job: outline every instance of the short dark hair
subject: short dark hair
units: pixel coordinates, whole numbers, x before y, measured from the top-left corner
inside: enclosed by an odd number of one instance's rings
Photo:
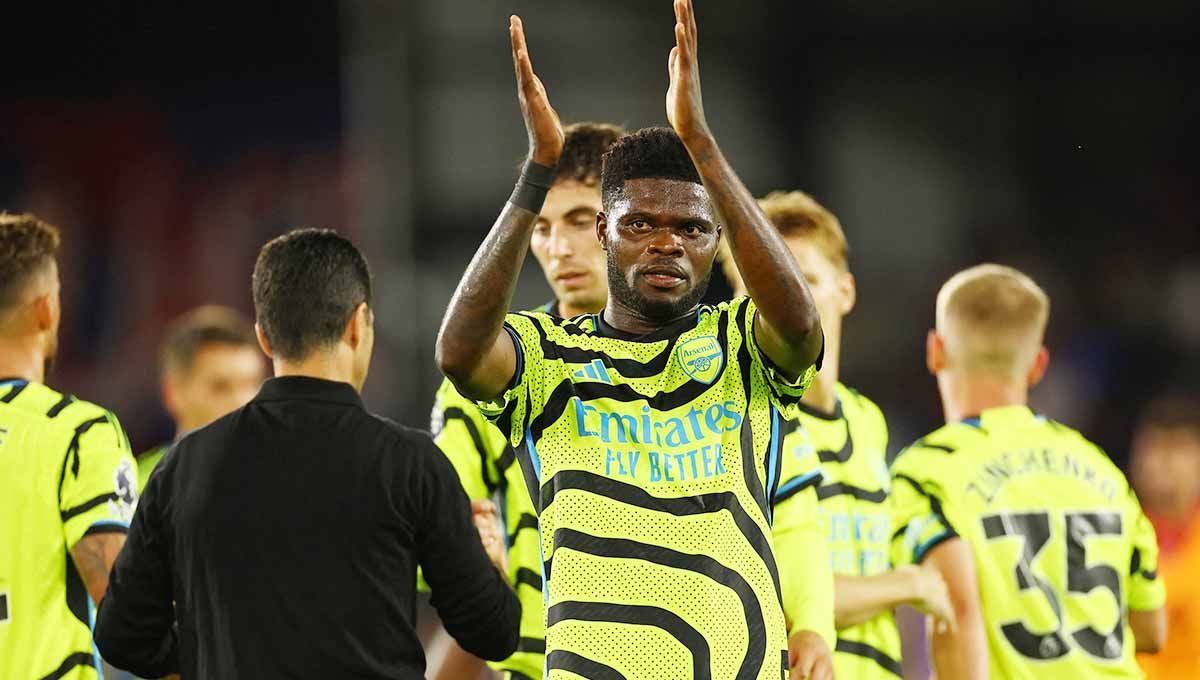
[[[174,320],[168,328],[160,352],[160,368],[165,373],[186,373],[191,370],[195,357],[204,346],[218,344],[258,349],[252,322],[234,309],[213,305],[207,305],[193,310]]]
[[[579,122],[564,127],[564,144],[557,168],[555,182],[564,181],[575,181],[592,186],[600,184],[602,169],[602,159],[606,151],[619,139],[627,134],[625,129],[617,125],[592,122]]]
[[[1173,393],[1155,398],[1142,410],[1138,422],[1137,429],[1186,430],[1200,437],[1200,399],[1193,395],[1181,393]]]
[[[0,309],[8,308],[18,302],[20,294],[32,275],[54,260],[60,244],[59,232],[55,227],[31,214],[12,214],[0,211]]]
[[[702,184],[701,179],[682,141],[670,127],[651,127],[642,129],[618,139],[603,156],[602,179],[602,192],[603,200],[606,206],[622,192],[626,181],[635,179],[650,178],[670,179]]]
[[[359,304],[371,303],[372,284],[370,271],[366,259],[350,241],[331,229],[299,229],[275,238],[264,245],[259,254],[252,277],[252,289],[257,322],[276,356],[291,361],[303,359],[316,350],[333,346],[343,332],[348,321]]]

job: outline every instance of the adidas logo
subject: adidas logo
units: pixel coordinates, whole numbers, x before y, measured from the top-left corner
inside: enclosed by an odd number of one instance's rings
[[[608,384],[614,384],[612,379],[605,365],[599,359],[595,359],[584,367],[574,371],[573,375],[575,378],[602,382]]]

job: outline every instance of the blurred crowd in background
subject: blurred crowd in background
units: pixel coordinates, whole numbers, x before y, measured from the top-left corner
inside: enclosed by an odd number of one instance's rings
[[[438,320],[463,268],[510,190],[525,147],[508,52],[507,16],[521,12],[541,76],[563,121],[601,120],[637,127],[662,123],[670,6],[635,0],[387,1],[329,2],[199,4],[95,3],[70,9],[23,7],[6,32],[5,103],[0,109],[0,208],[33,212],[63,228],[64,317],[59,364],[50,383],[115,410],[137,448],[148,448],[173,436],[160,396],[155,355],[168,321],[196,305],[219,302],[250,313],[249,276],[257,249],[268,238],[295,226],[330,226],[350,235],[371,259],[379,289],[377,355],[365,394],[372,409],[410,424],[425,425],[439,377],[431,356]],[[1172,607],[1183,607],[1171,563],[1199,565],[1200,530],[1191,524],[1200,496],[1200,258],[1200,54],[1193,45],[1200,9],[1191,2],[777,2],[699,2],[705,92],[713,130],[751,190],[804,189],[836,213],[847,231],[860,298],[846,328],[843,375],[882,406],[890,424],[893,452],[941,418],[934,384],[922,356],[937,285],[962,267],[990,259],[1028,271],[1051,295],[1050,370],[1032,405],[1085,432],[1131,472],[1164,545]],[[528,266],[517,299],[530,307],[549,295],[536,267]],[[712,300],[729,292],[714,278]]]

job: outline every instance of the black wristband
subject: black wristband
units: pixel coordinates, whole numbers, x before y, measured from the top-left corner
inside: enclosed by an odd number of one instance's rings
[[[536,213],[540,212],[548,192],[555,178],[557,168],[542,165],[528,158],[522,169],[521,175],[508,201],[516,206]]]

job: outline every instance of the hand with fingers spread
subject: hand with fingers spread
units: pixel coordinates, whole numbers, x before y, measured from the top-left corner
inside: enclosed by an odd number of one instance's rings
[[[667,119],[685,144],[691,140],[707,138],[710,134],[703,109],[698,62],[698,32],[691,0],[674,0],[676,23],[674,29],[676,45],[670,52],[668,66],[670,83],[666,96]]]
[[[529,158],[542,165],[552,167],[556,165],[564,143],[564,133],[557,113],[550,104],[544,85],[533,70],[520,17],[513,15],[510,19],[510,32],[514,65],[517,81],[520,104],[529,140]]]
[[[496,567],[503,573],[507,574],[507,546],[496,513],[496,508],[490,500],[477,500],[472,502],[472,518],[478,531],[486,553]]]

